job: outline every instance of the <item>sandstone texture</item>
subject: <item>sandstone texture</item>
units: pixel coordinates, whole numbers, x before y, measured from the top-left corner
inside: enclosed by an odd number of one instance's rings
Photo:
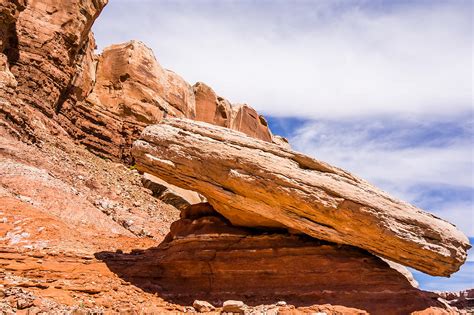
[[[60,110],[58,119],[66,130],[94,153],[110,158],[133,162],[130,152],[132,143],[139,135],[145,126],[157,123],[165,117],[181,117],[199,120],[241,131],[251,136],[268,141],[273,141],[272,135],[263,117],[257,114],[255,110],[248,106],[233,106],[229,101],[217,96],[213,90],[203,83],[196,83],[193,87],[177,74],[164,68],[159,64],[150,48],[137,40],[107,47],[98,57],[93,54],[93,43],[85,48],[85,57],[74,79],[72,91]],[[280,141],[275,137],[275,142]]]
[[[168,183],[161,179],[149,174],[145,173],[142,178],[142,182],[143,186],[151,191],[154,197],[158,198],[164,202],[173,206],[180,210],[184,210],[186,208],[190,205],[200,203],[206,200],[205,198],[199,194],[193,191],[186,190]]]
[[[177,74],[162,67],[145,43],[132,41],[107,47],[98,55],[91,28],[108,0],[12,0],[0,3],[0,314],[148,314],[204,312],[217,314],[230,309],[248,314],[409,314],[455,314],[451,305],[470,310],[472,293],[434,295],[415,288],[412,276],[404,267],[374,255],[378,254],[435,274],[450,274],[462,263],[466,242],[450,225],[389,197],[352,175],[292,151],[286,139],[272,134],[265,119],[248,104],[233,104],[202,82],[191,85]],[[138,166],[131,153],[132,145],[146,127],[169,118],[184,119],[170,124],[151,128],[166,128],[162,142],[144,138],[136,148]],[[151,169],[140,174],[136,167]]]
[[[2,26],[6,19],[9,26],[2,29],[0,51],[6,58],[6,64],[15,80],[14,89],[11,84],[0,84],[0,120],[10,133],[24,140],[35,143],[41,135],[64,133],[57,122],[56,115],[71,90],[78,65],[85,57],[85,48],[91,46],[91,40],[90,29],[93,23],[107,2],[106,0],[90,1],[81,1],[33,0],[31,1],[7,1],[6,5],[2,4],[0,8],[16,6],[16,14],[11,14],[9,19],[2,9]]]
[[[183,119],[168,119],[157,125],[147,127],[133,147],[133,154],[140,169],[160,177],[171,183],[200,193],[206,197],[211,205],[235,225],[254,227],[266,227],[285,228],[309,235],[319,239],[360,247],[381,256],[432,275],[447,276],[458,270],[466,258],[466,251],[470,246],[467,238],[451,224],[404,202],[395,199],[368,183],[342,170],[280,146],[257,140],[225,128]]]
[[[17,137],[30,142],[40,141],[49,136],[71,136],[96,154],[108,158],[133,163],[130,153],[131,145],[145,126],[159,122],[164,117],[184,117],[188,118],[205,117],[216,114],[215,110],[202,101],[202,93],[177,74],[162,67],[149,48],[139,41],[132,41],[107,47],[99,56],[94,51],[96,44],[90,29],[108,0],[86,1],[73,0],[64,2],[53,0],[37,0],[31,1],[17,0],[0,4],[0,102],[0,123]],[[225,105],[224,113],[226,120],[224,124],[217,118],[209,122],[231,127],[267,141],[272,141],[272,136],[268,126],[261,123],[264,119],[248,106],[242,110],[221,97],[215,96],[220,108]],[[196,96],[199,100],[197,107]]]
[[[406,314],[433,306],[443,306],[437,300],[437,295],[421,291],[413,287],[407,278],[378,257],[358,248],[321,241],[304,236],[291,235],[277,230],[256,230],[232,226],[226,218],[214,211],[208,203],[189,206],[186,215],[171,225],[171,230],[162,244],[156,248],[151,248],[134,257],[112,253],[100,254],[111,270],[125,275],[131,283],[144,283],[146,278],[149,282],[145,290],[158,290],[160,295],[180,304],[190,305],[196,299],[208,301],[214,305],[221,305],[223,301],[235,299],[223,304],[223,311],[243,313],[247,305],[269,304],[282,300],[292,305],[306,306],[327,303],[366,310],[373,314]]]

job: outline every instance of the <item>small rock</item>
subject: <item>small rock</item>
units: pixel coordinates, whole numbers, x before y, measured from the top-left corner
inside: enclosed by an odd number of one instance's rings
[[[246,311],[245,310],[247,307],[244,302],[240,301],[232,300],[228,300],[223,303],[223,305],[222,312],[226,312],[242,314]]]
[[[20,309],[25,309],[30,307],[33,306],[33,301],[29,299],[25,299],[21,298],[17,300],[17,308]]]
[[[288,304],[284,301],[278,301],[276,304],[276,306],[285,306]]]
[[[207,301],[195,300],[193,303],[193,307],[199,312],[209,312],[215,310],[215,307]]]

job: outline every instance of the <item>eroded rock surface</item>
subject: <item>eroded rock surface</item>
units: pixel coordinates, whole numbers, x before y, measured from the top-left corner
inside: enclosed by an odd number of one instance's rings
[[[157,177],[149,174],[144,174],[142,177],[142,182],[143,186],[151,191],[154,197],[158,198],[164,202],[173,206],[178,209],[183,210],[190,205],[200,203],[206,200],[204,197],[193,191],[186,190],[168,183]]]
[[[248,134],[272,142],[272,136],[269,127],[260,123],[265,120],[249,107],[244,110],[237,110],[225,99],[215,96],[218,108],[210,108],[202,98],[202,94],[177,74],[164,68],[159,64],[150,48],[138,41],[132,41],[107,47],[99,56],[93,51],[96,47],[94,37],[90,31],[92,24],[108,1],[73,1],[63,2],[52,0],[16,1],[0,4],[0,102],[0,123],[7,128],[11,134],[33,143],[51,135],[69,135],[86,146],[97,155],[131,163],[130,149],[132,144],[146,125],[157,123],[164,117],[183,117],[195,119],[198,111],[199,117],[216,116],[211,122],[240,130]],[[219,119],[219,115],[225,116],[225,122]],[[200,100],[196,106],[196,96]]]
[[[291,229],[320,239],[360,247],[399,263],[412,267],[432,275],[448,276],[459,269],[466,259],[466,251],[470,246],[467,238],[453,225],[407,203],[397,200],[361,179],[328,164],[282,147],[254,139],[228,129],[207,124],[183,119],[167,119],[161,124],[147,127],[133,147],[133,154],[141,170],[158,176],[175,185],[196,191],[205,196],[215,209],[236,225],[254,227],[274,227]]]
[[[441,306],[435,294],[423,292],[413,287],[405,277],[379,258],[361,249],[317,240],[304,236],[290,235],[277,230],[255,230],[233,226],[207,204],[191,205],[186,215],[172,224],[170,233],[159,247],[149,249],[125,260],[121,255],[104,255],[104,259],[112,270],[124,276],[129,282],[143,284],[145,290],[157,290],[160,295],[180,304],[191,305],[195,299],[204,300],[218,306],[227,300],[242,300],[248,305],[270,304],[282,300],[292,305],[307,306],[326,303],[367,310],[372,314],[406,314],[432,306]],[[207,207],[207,212],[202,211]]]

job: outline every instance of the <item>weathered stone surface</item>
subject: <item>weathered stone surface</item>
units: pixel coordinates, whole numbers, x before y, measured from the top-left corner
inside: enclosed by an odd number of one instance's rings
[[[25,10],[21,12],[16,23],[16,30],[17,44],[9,50],[11,70],[18,82],[18,96],[28,104],[36,108],[49,117],[53,117],[68,93],[76,70],[75,66],[82,55],[82,49],[87,43],[91,26],[108,0],[88,1],[72,0],[68,1],[48,0],[33,0],[28,2]]]
[[[474,289],[463,290],[465,291],[455,292],[442,292],[438,293],[440,297],[441,297],[446,300],[449,305],[465,310],[469,311],[474,312]]]
[[[193,307],[199,312],[209,312],[215,310],[215,307],[207,301],[195,300],[193,303]]]
[[[192,119],[196,117],[195,91],[192,86],[177,74],[160,66],[149,47],[136,40],[108,47],[98,56],[93,52],[96,47],[90,28],[108,0],[88,1],[26,0],[16,0],[0,4],[0,125],[4,126],[13,134],[31,142],[53,135],[70,135],[98,155],[109,158],[133,163],[130,153],[131,145],[146,125],[156,123],[164,117],[184,117]],[[227,119],[225,126],[231,126],[231,104],[225,100],[216,96],[217,111],[221,110]],[[245,132],[258,136],[263,131],[251,129],[258,126],[248,119],[238,127]],[[206,115],[206,102],[200,101],[200,115]],[[222,124],[217,115],[214,123]],[[247,121],[253,125],[247,126]]]
[[[164,117],[185,117],[237,129],[250,135],[269,141],[273,140],[268,127],[262,125],[252,116],[259,117],[253,109],[245,107],[245,110],[238,110],[232,115],[232,105],[226,100],[217,96],[211,88],[202,83],[197,83],[193,87],[177,74],[162,67],[156,59],[151,49],[141,42],[132,41],[107,47],[99,56],[93,55],[94,41],[91,36],[89,44],[84,50],[84,57],[75,77],[69,98],[62,104],[60,115],[62,124],[68,132],[95,153],[106,157],[124,160],[131,163],[130,149],[133,141],[138,138],[141,131],[147,125],[157,123]]]
[[[10,70],[17,82],[15,89],[1,92],[0,113],[0,122],[10,133],[30,142],[34,142],[41,136],[65,134],[64,130],[59,127],[56,120],[56,114],[71,91],[77,68],[84,58],[84,48],[89,44],[91,26],[108,0],[86,1],[72,0],[68,1],[46,0],[34,0],[28,1],[16,0],[8,2],[6,6],[16,4],[19,14],[13,14],[14,18],[8,27],[3,28],[5,19],[4,3],[0,7],[2,14],[1,51],[7,58]]]
[[[270,142],[272,142],[272,136],[270,131],[268,127],[268,123],[263,116],[258,114],[254,109],[246,104],[240,104],[232,107],[232,121],[230,127],[232,129],[240,131],[251,137],[259,139]]]
[[[144,187],[152,191],[153,196],[154,196],[166,203],[172,205],[178,209],[182,210],[186,208],[190,205],[200,203],[206,199],[195,192],[183,189],[168,183],[152,175],[148,174],[144,174],[142,178],[142,182]]]
[[[218,97],[212,88],[201,82],[197,82],[193,87],[194,92],[195,96],[196,106],[196,115],[195,120],[201,121],[213,124],[224,127],[229,127],[231,119],[231,105],[223,99]]]
[[[228,300],[224,302],[222,306],[222,312],[226,312],[238,314],[243,314],[248,307],[246,306],[244,302],[240,301],[232,300]]]
[[[282,144],[285,142],[282,137],[277,137],[273,136],[264,117],[260,115],[252,108],[245,104],[231,105],[229,101],[219,96],[208,86],[201,82],[194,84],[194,90],[196,102],[196,115],[195,120],[210,123],[218,126],[227,127],[244,133],[251,137],[270,142]]]
[[[225,128],[183,119],[167,119],[161,124],[147,127],[132,148],[139,169],[158,176],[175,185],[199,192],[206,197],[215,209],[236,225],[255,227],[278,227],[300,232],[321,239],[363,248],[383,257],[433,275],[447,276],[459,269],[466,259],[466,251],[470,246],[467,238],[453,225],[407,203],[397,200],[366,182],[338,168],[282,147],[250,138]]]
[[[191,86],[179,76],[173,72],[162,68],[154,56],[152,50],[139,41],[132,41],[125,43],[111,46],[106,48],[98,58],[94,89],[89,96],[89,100],[93,105],[107,108],[108,112],[124,117],[130,116],[134,120],[148,124],[158,122],[165,114],[175,117],[186,117],[193,118],[195,114],[194,94]]]
[[[194,208],[187,212],[196,214],[194,218],[183,218],[173,223],[169,234],[161,245],[133,255],[116,255],[107,259],[108,267],[132,283],[144,283],[143,290],[155,290],[165,299],[185,305],[189,305],[198,298],[220,306],[224,300],[240,300],[249,305],[272,304],[284,299],[289,305],[306,306],[317,304],[331,304],[368,310],[372,314],[408,314],[412,311],[425,309],[431,306],[441,306],[435,294],[423,292],[413,287],[405,277],[381,259],[363,250],[353,247],[316,240],[306,236],[291,235],[279,230],[257,230],[232,226],[221,214],[206,212],[200,218]],[[234,313],[244,307],[232,302]],[[189,208],[207,207],[205,205],[194,205]]]

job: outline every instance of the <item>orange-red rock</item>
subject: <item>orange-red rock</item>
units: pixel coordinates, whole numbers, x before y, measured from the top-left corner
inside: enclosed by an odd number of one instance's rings
[[[216,95],[212,89],[203,83],[198,83],[192,87],[178,75],[161,67],[150,49],[140,42],[133,41],[108,47],[98,56],[92,56],[93,38],[90,45],[86,47],[83,62],[74,80],[74,85],[68,98],[63,104],[59,113],[62,124],[69,133],[96,153],[111,158],[118,158],[131,163],[130,149],[132,143],[146,125],[157,123],[164,117],[185,117],[239,130],[251,136],[268,141],[272,141],[271,133],[263,118],[248,106],[233,107],[228,101]]]
[[[212,88],[201,82],[197,82],[193,87],[195,96],[196,106],[196,113],[195,120],[201,121],[213,124],[224,127],[229,127],[231,119],[231,106],[229,102],[223,99],[218,97]]]
[[[254,109],[246,104],[242,104],[240,105],[236,105],[232,107],[232,120],[230,128],[235,130],[240,131],[251,137],[259,139],[270,142],[272,142],[272,136],[270,131],[268,127],[268,123],[263,116],[258,114]]]
[[[301,236],[291,235],[270,230],[254,230],[230,226],[228,221],[218,214],[204,213],[200,208],[197,212],[204,216],[196,215],[196,211],[190,210],[187,217],[172,224],[170,233],[160,246],[132,255],[109,253],[99,254],[112,270],[147,291],[156,292],[160,295],[180,304],[191,305],[195,299],[207,301],[219,306],[227,299],[244,301],[248,305],[271,304],[281,300],[293,305],[306,306],[317,304],[331,304],[367,310],[372,314],[406,314],[432,306],[441,306],[435,294],[423,292],[413,287],[406,278],[380,259],[362,250],[353,247],[338,245]],[[190,207],[203,207],[202,204]]]

